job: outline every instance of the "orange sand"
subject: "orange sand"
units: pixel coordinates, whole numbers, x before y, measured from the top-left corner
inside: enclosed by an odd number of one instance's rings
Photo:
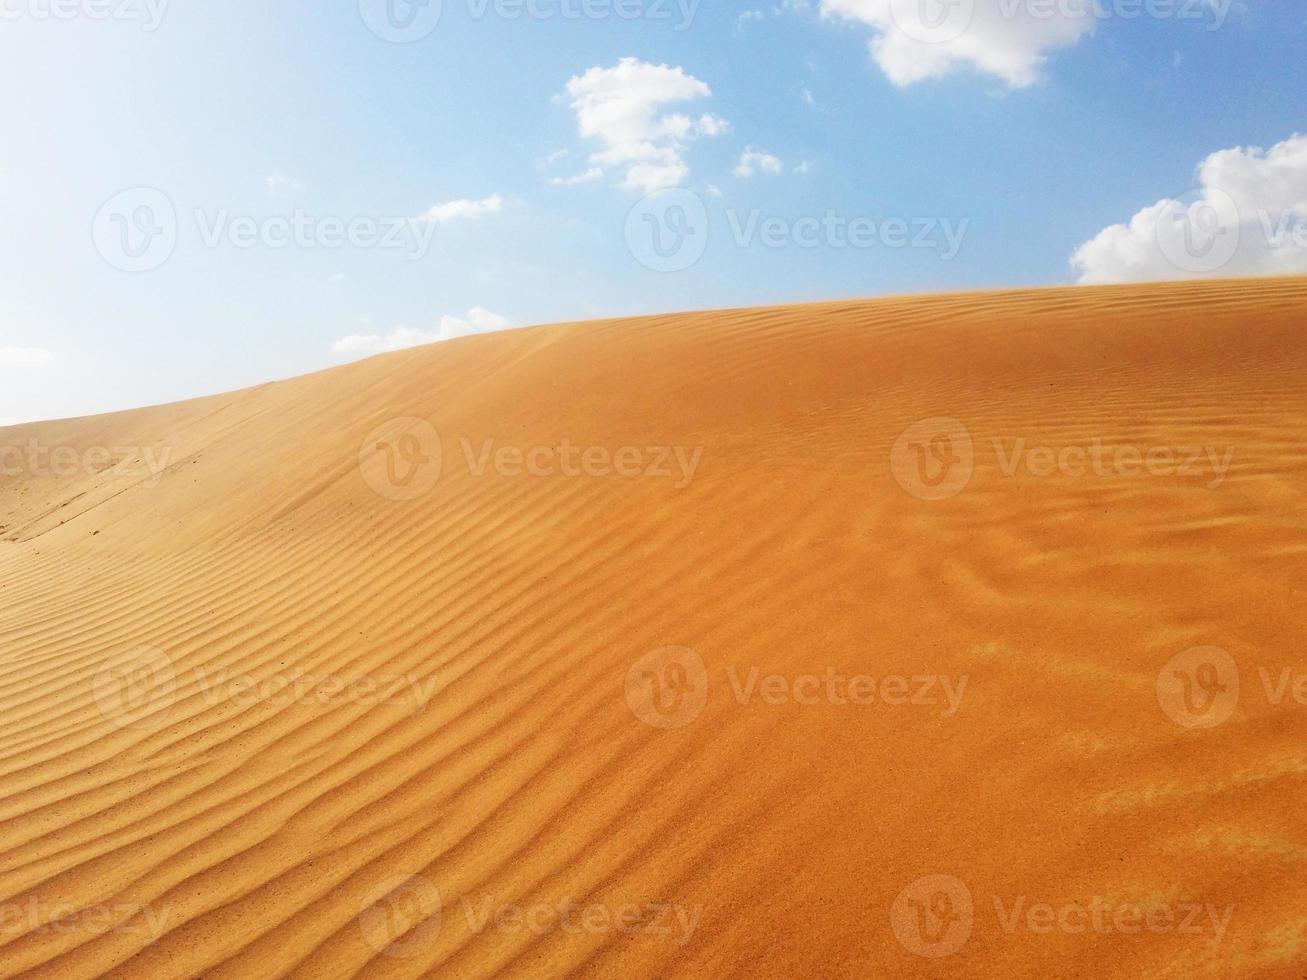
[[[699,314],[531,329],[404,352],[257,389],[142,411],[3,430],[0,446],[70,447],[61,477],[27,461],[0,483],[0,973],[40,976],[868,977],[1303,977],[1307,966],[1307,280],[992,293]],[[157,480],[142,478],[145,448],[168,464]],[[1085,466],[1095,444],[1121,469]]]

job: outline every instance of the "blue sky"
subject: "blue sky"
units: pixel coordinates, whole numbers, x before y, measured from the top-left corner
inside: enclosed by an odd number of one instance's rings
[[[572,0],[536,0],[536,16],[509,17],[516,1],[444,0],[439,21],[421,40],[392,44],[370,29],[385,1],[233,0],[0,0],[0,422],[86,414],[213,393],[329,366],[374,350],[502,326],[685,309],[988,287],[1306,270],[1307,242],[1290,236],[1253,244],[1260,220],[1289,232],[1307,209],[1307,89],[1307,13],[1296,3],[1244,0],[1194,12],[1186,0],[1169,16],[1122,16],[1143,0],[1119,0],[1090,17],[1022,12],[1045,0],[976,0],[961,34],[921,38],[911,0],[783,0],[767,4],[620,0],[638,19],[612,17],[613,2]],[[1243,241],[1218,267],[1167,264],[1164,201],[1184,211],[1199,201],[1220,220],[1226,199]],[[112,235],[137,236],[140,187],[162,194],[177,218],[166,252],[132,272],[113,253]],[[668,220],[667,201],[707,224],[689,267],[659,272],[631,236]],[[359,222],[412,247],[382,248],[364,238],[332,248],[330,220]],[[296,213],[311,224],[299,243],[274,248]],[[890,232],[900,220],[920,247],[907,247]],[[846,229],[860,220],[864,240],[852,247]],[[251,246],[238,248],[243,224],[253,226]]]

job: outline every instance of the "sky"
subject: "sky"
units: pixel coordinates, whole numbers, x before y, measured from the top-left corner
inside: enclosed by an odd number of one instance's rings
[[[312,371],[370,354],[504,327],[669,311],[965,289],[1307,272],[1307,7],[1282,0],[630,0],[226,0],[0,0],[0,423],[91,414],[209,394]]]

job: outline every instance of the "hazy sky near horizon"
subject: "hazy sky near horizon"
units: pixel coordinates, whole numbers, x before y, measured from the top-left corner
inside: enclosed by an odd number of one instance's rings
[[[779,0],[733,3],[674,0],[371,0],[198,3],[194,0],[0,0],[0,423],[101,412],[213,393],[326,367],[365,354],[503,326],[674,310],[959,289],[1307,270],[1307,137],[1307,9],[1268,0],[1102,0],[1089,12],[1080,0]]]

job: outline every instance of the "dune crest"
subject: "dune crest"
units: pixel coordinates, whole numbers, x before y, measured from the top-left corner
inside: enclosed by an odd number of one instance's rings
[[[891,976],[1300,977],[1307,971],[1307,523],[1307,279],[971,294],[666,316],[529,329],[402,352],[247,391],[128,413],[0,430],[0,885],[0,976],[851,977]]]

